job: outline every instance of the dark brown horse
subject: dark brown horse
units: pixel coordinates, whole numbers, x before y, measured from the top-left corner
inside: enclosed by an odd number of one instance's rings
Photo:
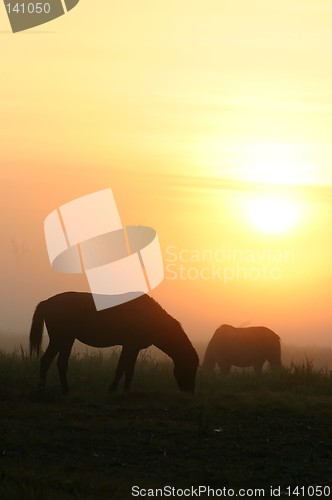
[[[58,354],[57,365],[63,393],[68,391],[66,374],[71,351],[75,338],[85,344],[99,348],[119,345],[123,346],[116,370],[115,377],[109,390],[115,390],[124,374],[125,380],[124,388],[129,389],[133,376],[136,360],[140,350],[148,347],[153,344],[171,357],[174,363],[174,374],[179,388],[184,391],[193,391],[198,363],[197,353],[179,323],[160,306],[157,302],[147,295],[143,295],[135,299],[108,309],[97,311],[91,293],[67,292],[52,297],[39,303],[34,314],[30,334],[30,355],[39,354],[42,340],[43,327],[45,321],[50,341],[48,346],[41,359],[40,372],[40,388],[44,387],[48,370],[54,358]]]
[[[271,330],[265,327],[260,326],[243,328],[236,328],[229,325],[222,325],[217,329],[207,347],[203,364],[203,368],[205,372],[210,372],[214,371],[216,362],[223,374],[229,373],[231,366],[244,367],[254,367],[255,374],[261,374],[264,362],[267,360],[272,368],[279,368],[281,365],[281,357],[280,338]]]

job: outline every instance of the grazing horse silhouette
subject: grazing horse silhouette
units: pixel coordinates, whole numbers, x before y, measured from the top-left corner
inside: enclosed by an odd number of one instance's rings
[[[136,360],[140,350],[148,347],[153,344],[171,357],[174,363],[174,376],[181,391],[194,391],[195,379],[198,363],[198,355],[182,328],[179,322],[166,312],[157,302],[147,295],[143,295],[135,299],[117,306],[96,312],[92,294],[80,292],[66,292],[54,296],[38,304],[33,317],[30,335],[30,355],[39,354],[42,340],[43,327],[45,322],[50,340],[49,344],[41,359],[40,370],[40,389],[44,387],[48,370],[54,358],[58,354],[57,365],[63,394],[68,393],[68,387],[66,375],[70,354],[75,338],[88,345],[101,348],[116,345],[123,346],[116,370],[114,379],[109,391],[114,391],[125,373],[125,381],[124,388],[129,389],[133,376]]]
[[[249,367],[253,366],[256,374],[261,374],[264,362],[267,360],[272,368],[276,368],[281,366],[281,357],[280,338],[271,330],[265,327],[260,326],[243,328],[236,328],[229,325],[221,325],[215,332],[207,347],[203,364],[203,368],[205,372],[210,372],[214,371],[216,362],[223,374],[228,374],[232,365],[240,367]]]

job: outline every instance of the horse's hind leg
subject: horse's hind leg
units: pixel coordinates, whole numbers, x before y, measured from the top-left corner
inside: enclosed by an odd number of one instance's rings
[[[280,347],[278,344],[278,349],[271,353],[267,360],[268,360],[271,370],[275,373],[279,373],[282,366],[281,361],[281,356]]]
[[[72,341],[64,346],[62,346],[59,352],[59,354],[57,362],[57,366],[59,374],[62,392],[63,394],[67,394],[68,392],[68,385],[67,378],[66,374],[67,374],[68,363],[71,351],[74,341],[73,339]]]
[[[139,352],[139,349],[124,346],[122,349],[116,370],[114,379],[110,387],[109,391],[112,392],[116,390],[121,379],[126,372],[125,388],[123,389],[128,390],[132,379],[136,360]]]
[[[46,350],[41,359],[40,366],[40,367],[39,390],[43,390],[45,385],[47,373],[52,362],[57,354],[58,354],[59,350],[55,343],[50,340],[50,342]]]

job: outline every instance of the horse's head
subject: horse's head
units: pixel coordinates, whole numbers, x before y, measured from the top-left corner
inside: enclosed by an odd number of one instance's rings
[[[198,356],[190,341],[179,322],[163,310],[158,320],[158,329],[155,328],[152,332],[153,338],[153,344],[167,354],[174,361],[174,375],[179,389],[183,391],[194,391],[196,374],[199,362]]]
[[[194,348],[192,346],[192,351],[188,355],[174,363],[174,375],[177,382],[178,386],[181,391],[193,392],[195,388],[195,382],[196,374],[199,362],[198,356]]]

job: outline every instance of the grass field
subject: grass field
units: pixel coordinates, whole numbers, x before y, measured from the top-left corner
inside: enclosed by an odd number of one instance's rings
[[[310,359],[288,364],[278,376],[267,371],[260,379],[250,372],[236,372],[227,378],[215,377],[208,379],[198,372],[195,394],[191,396],[178,392],[169,361],[152,359],[148,354],[143,354],[138,362],[131,393],[108,395],[108,387],[117,362],[118,350],[103,356],[98,350],[95,354],[75,355],[71,358],[69,372],[70,394],[65,397],[61,395],[56,367],[51,368],[44,395],[36,391],[39,362],[31,359],[24,353],[0,353],[0,393],[1,403],[0,454],[0,499],[60,499],[73,498],[130,500],[132,486],[143,488],[160,488],[167,485],[177,488],[205,485],[216,489],[229,488],[229,495],[222,491],[224,497],[231,498],[232,490],[237,494],[240,488],[249,488],[245,498],[261,496],[264,488],[265,497],[269,497],[270,486],[280,487],[280,498],[287,498],[287,487],[332,486],[332,375],[328,369],[318,369]]]

